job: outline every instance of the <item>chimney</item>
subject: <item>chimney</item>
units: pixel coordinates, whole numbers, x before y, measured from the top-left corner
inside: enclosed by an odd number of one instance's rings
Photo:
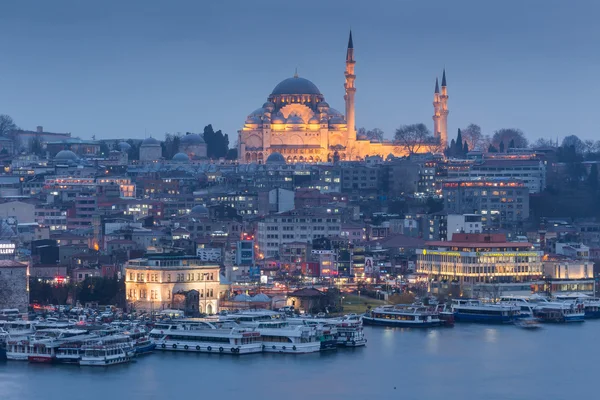
[[[39,133],[43,133],[43,126],[37,126],[36,130],[38,134]]]

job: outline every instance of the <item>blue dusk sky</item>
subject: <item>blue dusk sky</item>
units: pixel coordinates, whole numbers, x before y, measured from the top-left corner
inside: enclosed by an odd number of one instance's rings
[[[597,22],[600,6],[599,0],[506,0],[502,1],[452,0],[287,1],[239,0],[140,1],[26,0],[3,2],[0,19],[0,114],[8,114],[25,130],[41,125],[49,132],[69,132],[82,138],[142,138],[150,135],[162,138],[165,132],[199,132],[209,123],[229,134],[232,146],[248,113],[261,106],[277,83],[299,71],[299,75],[315,82],[331,106],[343,111],[344,60],[349,28],[353,30],[356,61],[356,126],[383,129],[389,139],[401,124],[424,122],[432,129],[432,101],[435,79],[446,66],[449,96],[449,136],[472,122],[481,125],[485,134],[501,128],[521,128],[530,140],[575,134],[584,139],[598,139],[598,100],[600,88],[600,26]]]

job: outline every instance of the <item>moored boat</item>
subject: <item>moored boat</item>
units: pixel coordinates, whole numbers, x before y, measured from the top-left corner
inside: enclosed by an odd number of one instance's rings
[[[424,328],[440,326],[441,324],[438,313],[427,307],[419,305],[391,305],[378,307],[370,311],[363,315],[362,320],[365,325],[375,325],[395,327],[407,327]]]
[[[125,335],[112,335],[99,338],[96,344],[82,346],[83,353],[79,362],[80,366],[107,366],[130,362],[135,354],[129,336]]]
[[[456,321],[461,322],[494,323],[511,323],[516,319],[520,317],[520,307],[513,304],[499,304],[485,303],[476,299],[453,299],[451,307]]]
[[[538,304],[534,309],[534,317],[539,318],[542,322],[553,323],[584,322],[585,312],[582,304],[558,302],[547,302]]]

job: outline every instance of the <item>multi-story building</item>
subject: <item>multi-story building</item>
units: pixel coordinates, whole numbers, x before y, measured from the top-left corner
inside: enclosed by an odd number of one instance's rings
[[[447,222],[447,227],[446,236],[445,240],[451,241],[453,234],[458,233],[482,233],[482,214],[450,214],[446,216]]]
[[[434,241],[426,242],[424,248],[417,250],[417,263],[416,272],[426,275],[428,280],[445,281],[457,281],[460,285],[495,284],[523,282],[541,278],[543,274],[542,259],[543,252],[533,250],[532,244],[521,242],[507,242],[504,234],[478,234],[454,233],[451,241]]]
[[[340,235],[341,229],[341,216],[333,213],[321,212],[320,210],[306,209],[294,210],[283,213],[266,216],[263,220],[258,223],[257,243],[259,247],[260,254],[267,258],[274,257],[279,254],[280,246],[286,243],[297,242],[311,242],[315,239],[325,237],[336,237]]]
[[[346,162],[341,165],[341,170],[342,192],[350,192],[358,190],[366,190],[377,191],[381,184],[381,168],[379,165],[373,166],[367,166],[366,164],[359,162]]]
[[[221,295],[220,270],[219,265],[211,263],[203,263],[198,257],[192,256],[151,255],[146,258],[133,259],[128,261],[125,268],[125,284],[127,302],[130,309],[149,311],[155,311],[172,308],[174,295],[178,293],[183,293],[193,290],[199,291],[199,302],[196,309],[202,313],[213,314],[218,312],[219,300]]]
[[[502,158],[486,159],[482,161],[468,164],[464,164],[463,168],[448,168],[448,178],[503,178],[518,179],[524,182],[530,193],[538,193],[544,190],[546,186],[546,166],[543,161],[517,155],[506,155]]]
[[[517,225],[529,217],[529,190],[523,181],[506,178],[463,178],[459,179],[450,179],[443,183],[444,209],[449,214],[482,214],[482,226],[489,228],[509,227]]]

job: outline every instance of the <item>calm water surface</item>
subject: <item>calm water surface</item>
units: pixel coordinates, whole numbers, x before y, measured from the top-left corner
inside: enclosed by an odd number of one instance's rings
[[[0,363],[0,400],[84,399],[88,400],[153,399],[168,400],[180,395],[184,399],[225,399],[262,400],[281,398],[285,400],[328,399],[453,399],[524,399],[531,400],[600,398],[597,339],[600,333],[600,321],[587,321],[577,325],[547,325],[540,331],[527,331],[511,326],[462,325],[447,329],[417,330],[374,328],[366,327],[367,347],[359,349],[340,349],[337,353],[302,355],[252,355],[239,357],[161,352],[139,359],[136,363],[105,368],[69,366],[35,365],[19,362]]]

